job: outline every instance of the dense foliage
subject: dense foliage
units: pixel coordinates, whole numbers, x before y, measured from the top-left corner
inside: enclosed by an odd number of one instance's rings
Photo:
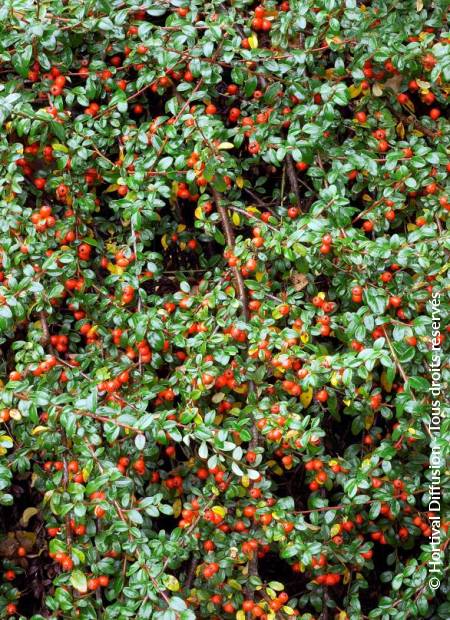
[[[304,620],[450,618],[444,567],[439,591],[427,586],[431,525],[428,511],[432,358],[437,349],[442,361],[442,393],[448,384],[450,207],[449,123],[446,118],[450,65],[447,1],[268,0],[262,6],[249,1],[119,0],[4,0],[0,7],[0,182],[1,186],[0,271],[0,503],[1,617],[168,620],[299,617]],[[448,447],[448,422],[443,419],[437,444],[444,458]],[[435,345],[432,322],[433,311],[443,318]],[[441,520],[441,551],[447,549],[447,524]]]

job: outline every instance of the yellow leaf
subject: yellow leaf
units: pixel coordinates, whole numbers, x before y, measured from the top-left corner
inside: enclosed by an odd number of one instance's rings
[[[0,456],[4,456],[7,452],[8,451],[4,448],[1,448],[0,446]]]
[[[242,188],[244,185],[244,178],[242,176],[238,176],[236,179],[236,185],[240,188]]]
[[[242,610],[238,610],[236,613],[236,620],[245,620],[246,616],[245,617],[245,612]]]
[[[321,291],[321,292],[318,293],[317,296],[318,297],[323,300],[326,298],[326,293]]]
[[[247,475],[243,475],[241,479],[241,484],[244,488],[248,488],[250,484],[250,480],[248,476]]]
[[[184,224],[179,224],[177,227],[177,232],[182,232],[186,229],[186,225]]]
[[[415,112],[415,108],[413,103],[409,98],[404,105],[409,111],[413,113]]]
[[[167,236],[166,234],[162,236],[161,240],[161,244],[165,251],[166,249],[167,251],[168,245],[167,240]]]
[[[312,387],[309,387],[308,390],[307,390],[300,395],[300,400],[304,407],[307,408],[310,404],[312,400],[313,396],[313,391]]]
[[[42,426],[37,426],[31,431],[31,435],[34,436],[42,433],[48,431],[48,427]]]
[[[163,582],[166,588],[172,592],[176,592],[180,590],[180,584],[177,578],[172,575],[165,575],[163,578]]]
[[[108,271],[114,275],[122,275],[124,272],[124,268],[114,264],[110,262],[108,262],[107,267]]]
[[[202,219],[203,217],[203,211],[201,206],[198,206],[195,210],[194,214],[197,219]]]
[[[34,507],[30,507],[25,509],[20,520],[20,524],[24,527],[27,527],[29,522],[31,518],[37,514],[38,514],[38,509]]]
[[[221,402],[225,398],[225,394],[223,392],[219,392],[215,394],[214,394],[211,399],[214,404],[217,404]]]
[[[65,145],[58,143],[53,143],[52,145],[52,149],[55,151],[63,152],[64,153],[68,153],[69,151],[69,149]]]
[[[337,387],[339,385],[340,381],[340,376],[337,372],[333,372],[331,376],[330,383],[333,387]]]
[[[264,272],[256,272],[255,277],[255,278],[257,282],[261,282],[264,277]]]
[[[295,613],[293,608],[289,606],[283,606],[281,610],[289,616],[295,615],[293,614]]]
[[[239,226],[240,224],[240,219],[239,215],[235,212],[233,212],[232,217],[232,221],[235,226]]]
[[[118,189],[119,185],[117,184],[112,184],[108,186],[106,190],[104,190],[104,192],[109,193],[114,192]]]
[[[372,90],[372,92],[374,96],[379,97],[383,95],[383,89],[381,84],[377,82],[373,85]]]
[[[350,581],[350,571],[349,571],[346,569],[344,574],[343,583],[346,584]]]
[[[408,233],[409,232],[411,232],[417,229],[417,227],[416,225],[412,223],[408,223],[407,226]]]
[[[300,336],[300,338],[303,344],[307,344],[309,341],[309,335],[305,332],[303,332]]]
[[[173,514],[174,518],[179,518],[177,517],[181,514],[182,504],[182,503],[180,499],[176,499],[173,504]]]
[[[333,537],[339,534],[341,528],[340,524],[334,524],[331,529],[330,532],[331,537]]]
[[[423,9],[424,3],[423,5],[423,0],[416,0],[416,8],[417,12],[419,12]]]
[[[20,421],[22,418],[22,416],[18,409],[11,409],[9,410],[10,416],[11,418],[16,421]]]
[[[114,243],[110,242],[107,242],[105,247],[109,253],[116,254],[118,250],[118,246]]]
[[[218,149],[221,150],[228,150],[234,148],[234,144],[230,142],[223,142],[219,144]]]
[[[402,122],[399,122],[396,127],[396,132],[400,139],[404,139],[405,135],[405,130],[404,126]]]
[[[45,492],[43,500],[44,502],[44,504],[50,501],[54,493],[54,490],[50,490],[50,491]]]
[[[362,91],[362,87],[361,85],[357,86],[353,84],[348,88],[348,92],[350,99],[358,97],[361,93]]]
[[[258,48],[258,38],[255,32],[254,31],[250,37],[248,37],[248,42],[251,49],[255,49]]]
[[[226,509],[222,506],[214,506],[213,505],[212,510],[215,514],[217,514],[223,518],[226,514]]]
[[[374,413],[370,413],[365,419],[364,424],[366,430],[368,430],[372,427],[374,420]]]
[[[381,373],[380,382],[383,388],[386,392],[390,393],[392,389],[392,383],[388,382],[387,377],[387,375],[385,371],[384,371]]]

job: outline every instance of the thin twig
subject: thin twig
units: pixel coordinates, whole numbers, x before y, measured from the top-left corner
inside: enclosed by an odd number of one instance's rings
[[[267,205],[266,204],[259,196],[249,189],[245,187],[243,189],[247,194],[253,198],[258,205],[263,206],[267,209]]]
[[[384,326],[382,326],[383,333],[385,337],[392,356],[396,366],[401,376],[405,383],[407,383],[409,379],[408,375],[407,375],[402,366],[394,349],[391,341]],[[423,420],[423,426],[426,432],[431,439],[432,436],[431,432]],[[415,397],[415,396],[411,390],[411,394],[414,401],[418,400]]]
[[[252,213],[235,206],[229,204],[228,208],[249,218],[256,220],[260,223],[262,223],[260,218]],[[275,232],[278,232],[278,229],[266,222],[264,222],[264,225],[268,228]]]

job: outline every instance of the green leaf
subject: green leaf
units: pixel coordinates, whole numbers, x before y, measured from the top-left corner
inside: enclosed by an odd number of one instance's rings
[[[87,592],[87,579],[85,574],[80,570],[77,569],[72,571],[70,578],[71,585],[78,591],[83,594]]]
[[[28,74],[33,49],[31,44],[24,46],[24,48],[15,52],[12,58],[12,62],[15,69],[22,77],[26,78]]]

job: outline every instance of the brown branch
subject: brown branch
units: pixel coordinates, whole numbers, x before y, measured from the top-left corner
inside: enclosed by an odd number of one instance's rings
[[[235,240],[233,228],[228,216],[227,211],[222,202],[222,198],[215,188],[211,187],[212,194],[217,207],[217,210],[220,216],[227,243],[230,249],[234,251],[235,244]],[[236,265],[233,269],[239,296],[242,308],[242,313],[245,323],[249,321],[248,299],[244,281],[241,272]],[[259,445],[259,434],[254,420],[252,417],[253,425],[251,432],[252,438],[249,444],[249,449],[253,450]],[[255,388],[253,382],[249,380],[248,384],[250,393],[254,392]]]
[[[373,201],[371,205],[361,212],[352,220],[352,224],[356,223],[356,222],[364,217],[375,208],[384,202],[384,197],[374,202]]]
[[[198,564],[198,558],[194,557],[192,557],[187,574],[185,585],[185,587],[188,591],[191,588],[195,574],[196,569]]]
[[[320,618],[320,620],[328,620],[329,615],[328,614],[328,609],[327,605],[328,597],[328,590],[326,586],[323,588],[322,605],[322,612]]]
[[[394,112],[395,116],[404,124],[412,124],[414,127],[425,135],[433,139],[437,138],[436,137],[436,133],[421,124],[416,117],[412,115],[408,116],[398,114]]]
[[[235,243],[235,239],[233,229],[230,221],[228,217],[227,211],[222,202],[221,196],[213,186],[211,189],[216,206],[221,219],[227,243],[230,249],[234,251]],[[242,307],[242,312],[245,322],[249,321],[248,299],[243,278],[239,269],[236,265],[233,269]],[[253,415],[251,415],[252,424],[251,435],[251,439],[249,443],[249,450],[254,450],[259,445],[259,433]],[[257,556],[255,555],[248,561],[248,572],[249,576],[258,576],[258,565]],[[252,381],[248,381],[249,393],[254,393],[255,387]]]
[[[212,186],[212,194],[217,207],[217,210],[220,216],[227,244],[230,249],[234,251],[235,241],[234,232],[225,207],[223,206],[220,194]],[[241,272],[237,266],[233,268],[233,270],[235,279],[242,308],[242,312],[245,322],[249,321],[248,301],[244,281]]]
[[[50,342],[50,335],[45,312],[41,311],[39,314],[41,326],[43,334],[41,338],[41,344],[45,346],[46,345]]]
[[[291,154],[286,154],[286,170],[291,188],[292,192],[296,195],[297,205],[301,213],[302,211],[301,204],[301,200],[298,182],[294,164]]]

